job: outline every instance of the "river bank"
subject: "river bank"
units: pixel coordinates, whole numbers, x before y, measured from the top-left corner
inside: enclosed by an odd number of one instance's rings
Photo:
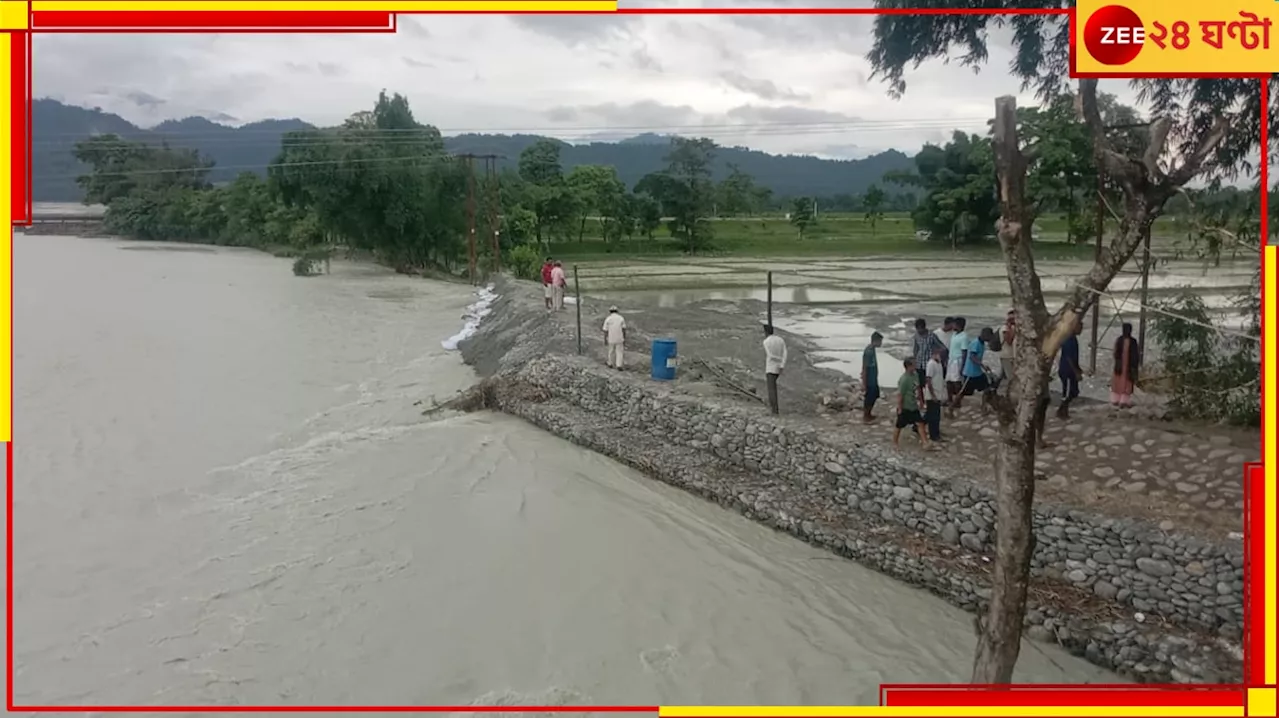
[[[810,360],[814,346],[799,336],[786,335],[792,353],[782,386],[783,416],[770,417],[759,402],[759,318],[754,307],[716,301],[663,308],[639,303],[626,309],[632,335],[627,372],[608,371],[595,329],[607,305],[584,298],[585,356],[577,356],[573,311],[548,315],[535,285],[499,279],[490,313],[461,348],[464,359],[488,380],[467,399],[475,406],[495,407],[759,521],[929,591],[970,612],[985,605],[994,517],[988,447],[998,436],[974,410],[947,426],[953,440],[945,455],[927,455],[909,446],[899,455],[887,450],[889,427],[865,427],[816,407],[819,392],[847,378]],[[1038,485],[1036,553],[1027,637],[1059,644],[1099,665],[1141,681],[1230,682],[1239,679],[1243,600],[1243,551],[1239,536],[1241,463],[1258,450],[1245,436],[1203,436],[1198,443],[1172,425],[1148,423],[1081,407],[1073,421],[1053,423],[1048,433],[1060,448],[1042,455],[1043,482]],[[682,358],[678,381],[659,384],[648,379],[648,341],[656,336],[676,336]]]

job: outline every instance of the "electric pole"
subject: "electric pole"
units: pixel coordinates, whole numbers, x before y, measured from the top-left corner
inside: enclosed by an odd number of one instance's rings
[[[469,278],[472,284],[476,284],[476,274],[477,266],[476,262],[475,225],[475,184],[474,155],[464,155],[467,171],[467,196],[466,207],[468,226],[468,268]]]

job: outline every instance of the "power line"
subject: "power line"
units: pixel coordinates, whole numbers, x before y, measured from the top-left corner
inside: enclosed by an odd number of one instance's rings
[[[835,127],[866,128],[882,126],[892,128],[919,125],[943,124],[948,127],[960,124],[986,124],[990,117],[954,117],[948,118],[866,120],[780,121],[753,123],[655,124],[622,125],[614,124],[559,127],[435,127],[441,134],[544,134],[550,132],[653,131],[664,130],[712,131],[745,128],[798,128],[809,127],[820,128]],[[223,130],[186,132],[179,130],[138,130],[103,134],[115,134],[122,137],[133,136],[151,138],[223,137],[231,132],[239,135],[252,134],[274,136],[292,133],[323,132],[347,129],[339,127],[284,130],[260,128],[244,129],[227,127]],[[357,128],[346,131],[377,135],[388,135],[423,132],[425,128]],[[40,133],[44,137],[83,137],[82,133],[63,132],[59,133]]]

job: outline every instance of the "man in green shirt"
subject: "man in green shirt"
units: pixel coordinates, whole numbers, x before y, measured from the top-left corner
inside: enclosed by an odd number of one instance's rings
[[[924,421],[920,408],[924,404],[923,393],[916,369],[916,361],[912,356],[903,361],[904,371],[898,382],[897,419],[892,439],[894,448],[898,451],[901,429],[914,426],[923,448],[930,451],[932,447],[927,438]]]

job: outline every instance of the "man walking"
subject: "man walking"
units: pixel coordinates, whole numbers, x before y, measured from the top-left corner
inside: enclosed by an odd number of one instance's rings
[[[983,328],[978,338],[972,341],[966,352],[964,366],[962,372],[964,378],[961,390],[955,398],[954,407],[959,409],[964,396],[976,394],[980,396],[989,388],[990,384],[984,364],[986,345],[994,339],[994,332],[989,328]]]
[[[552,288],[552,309],[556,311],[561,311],[564,307],[564,297],[566,282],[566,276],[560,261],[555,261],[550,276]]]
[[[897,415],[892,440],[895,451],[899,449],[900,432],[903,428],[914,427],[923,448],[927,450],[932,448],[928,440],[923,419],[920,412],[922,393],[914,358],[909,357],[903,361],[904,371],[898,382]]]
[[[550,311],[553,307],[553,298],[552,279],[551,277],[554,266],[553,261],[551,257],[547,257],[541,269],[541,277],[544,293],[544,302],[547,310]]]
[[[941,359],[944,370],[944,376],[951,344],[954,333],[954,317],[947,317],[943,320],[943,325],[933,332],[943,350]]]
[[[877,350],[882,345],[883,337],[879,332],[873,332],[870,338],[870,343],[863,352],[860,382],[864,394],[863,407],[863,422],[868,425],[876,420],[872,412],[880,394],[880,390],[878,382],[878,371]]]
[[[947,389],[943,365],[943,357],[944,351],[939,347],[935,347],[933,356],[926,369],[926,382],[924,395],[926,400],[925,420],[930,440],[934,442],[941,441],[940,423],[943,403],[947,397]]]
[[[626,326],[625,319],[619,314],[616,306],[610,306],[608,315],[605,320],[602,328],[607,349],[607,366],[621,371],[624,367],[624,350],[626,334]]]
[[[1082,323],[1078,317],[1073,322],[1073,332],[1063,343],[1060,350],[1058,371],[1061,384],[1061,401],[1056,417],[1063,419],[1069,419],[1069,406],[1074,399],[1079,396],[1079,387],[1083,373],[1079,365],[1079,347],[1078,336],[1082,330]]]
[[[778,386],[777,385],[778,379],[784,369],[787,357],[787,348],[782,338],[774,334],[774,328],[769,324],[764,324],[763,329],[765,337],[763,344],[766,361],[766,379],[768,399],[771,413],[775,415],[779,414]]]

